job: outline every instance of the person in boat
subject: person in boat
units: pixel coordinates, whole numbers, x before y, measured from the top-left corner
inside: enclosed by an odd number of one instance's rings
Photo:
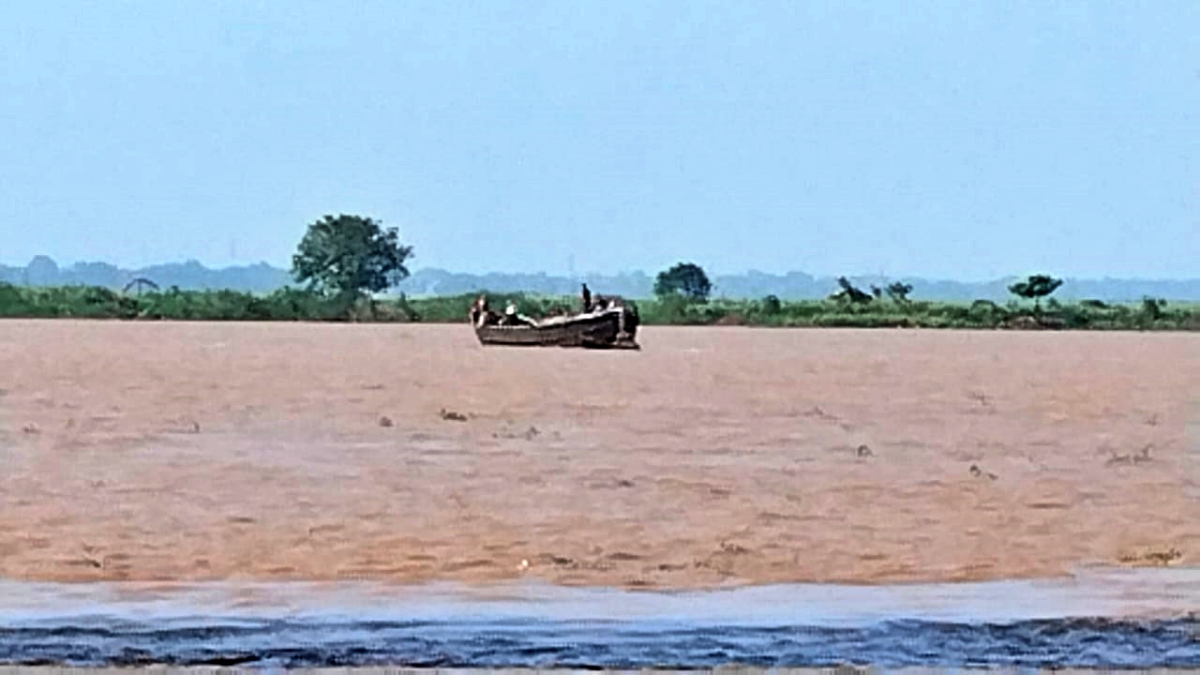
[[[472,325],[478,325],[480,316],[480,302],[481,296],[473,300],[469,307],[468,314],[469,319]]]
[[[494,322],[496,318],[494,313],[490,311],[487,298],[481,293],[472,304],[469,313],[470,318],[473,324],[480,327]]]
[[[536,322],[532,319],[519,313],[514,303],[510,301],[506,306],[505,313],[501,321],[501,325],[510,326],[522,325],[535,326]]]
[[[605,311],[616,306],[617,299],[615,296],[609,297],[610,296],[596,295],[591,311]]]
[[[481,293],[470,305],[468,314],[470,320],[473,325],[479,325],[483,310],[483,306],[485,302],[484,296]]]
[[[592,298],[591,293],[586,283],[582,283],[581,299],[582,301],[582,310],[585,314],[592,310]]]

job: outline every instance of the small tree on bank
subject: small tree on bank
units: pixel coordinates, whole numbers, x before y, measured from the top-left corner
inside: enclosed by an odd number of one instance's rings
[[[379,222],[369,217],[342,214],[335,217],[328,215],[310,225],[293,258],[292,273],[297,282],[307,285],[310,290],[327,296],[332,295],[345,301],[349,310],[366,294],[383,291],[397,284],[410,274],[404,263],[412,254],[412,247],[400,244],[396,228],[383,229]]]
[[[774,316],[780,314],[782,311],[782,303],[778,296],[773,294],[769,294],[762,299],[761,304],[761,311],[768,316]]]
[[[1027,280],[1009,285],[1008,290],[1013,294],[1025,299],[1032,299],[1035,303],[1035,310],[1040,312],[1040,299],[1049,296],[1062,285],[1063,281],[1044,274],[1030,275]]]
[[[837,282],[841,290],[829,296],[830,299],[836,301],[848,301],[855,304],[864,303],[868,303],[873,300],[873,296],[853,285],[845,276],[837,278]]]
[[[908,296],[914,288],[911,284],[900,282],[895,282],[887,285],[886,292],[891,300],[898,304],[905,304],[909,301]]]
[[[1163,317],[1168,303],[1165,299],[1148,296],[1143,296],[1142,303],[1142,314],[1151,321],[1158,321]]]
[[[662,299],[675,295],[681,296],[689,301],[702,303],[707,301],[712,289],[712,285],[703,269],[694,263],[685,263],[681,262],[658,274],[653,289],[656,296]]]

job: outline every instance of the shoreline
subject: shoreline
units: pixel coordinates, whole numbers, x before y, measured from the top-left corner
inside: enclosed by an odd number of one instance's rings
[[[86,616],[171,623],[204,619],[258,619],[295,618],[368,621],[406,620],[455,621],[486,619],[559,622],[626,621],[700,626],[723,625],[762,627],[791,625],[853,627],[900,620],[993,624],[1060,619],[1164,620],[1196,617],[1200,602],[1200,566],[1164,568],[1080,568],[1066,578],[1016,579],[964,582],[883,584],[758,584],[687,590],[629,589],[606,586],[571,587],[541,582],[460,583],[443,581],[412,583],[290,581],[28,582],[0,579],[0,625],[70,621]]]

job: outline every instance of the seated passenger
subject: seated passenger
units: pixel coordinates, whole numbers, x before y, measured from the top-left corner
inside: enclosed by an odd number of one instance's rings
[[[481,326],[488,325],[495,322],[496,317],[495,313],[490,311],[486,297],[480,294],[472,304],[469,313],[470,318],[473,324],[477,326]]]

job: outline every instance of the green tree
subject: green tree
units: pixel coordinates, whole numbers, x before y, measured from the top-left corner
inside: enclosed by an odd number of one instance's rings
[[[913,286],[910,284],[899,282],[890,283],[886,288],[886,292],[893,301],[899,304],[903,304],[908,302],[908,295],[913,290]]]
[[[658,274],[654,286],[654,292],[660,299],[675,295],[679,295],[690,301],[699,302],[706,302],[713,288],[703,268],[693,263],[680,262]]]
[[[412,254],[412,247],[400,244],[396,228],[385,229],[374,219],[351,215],[326,216],[310,225],[292,260],[292,273],[297,282],[308,285],[308,289],[324,295],[337,295],[353,303],[368,293],[383,291],[406,278],[410,274],[404,263]]]
[[[1168,303],[1165,299],[1148,296],[1143,296],[1142,303],[1142,312],[1144,316],[1148,317],[1150,321],[1156,321],[1161,319],[1164,315]]]
[[[1009,286],[1008,290],[1015,295],[1027,299],[1034,299],[1036,309],[1040,311],[1040,299],[1053,293],[1064,282],[1060,279],[1054,278],[1048,275],[1039,274],[1029,276],[1026,281],[1015,283]]]
[[[865,292],[853,285],[845,276],[837,278],[837,283],[843,289],[829,296],[831,300],[840,301],[846,300],[852,303],[869,303],[873,299],[872,295]]]
[[[761,304],[762,311],[765,315],[772,316],[779,315],[782,311],[782,304],[780,299],[774,294],[769,294],[762,299]]]

